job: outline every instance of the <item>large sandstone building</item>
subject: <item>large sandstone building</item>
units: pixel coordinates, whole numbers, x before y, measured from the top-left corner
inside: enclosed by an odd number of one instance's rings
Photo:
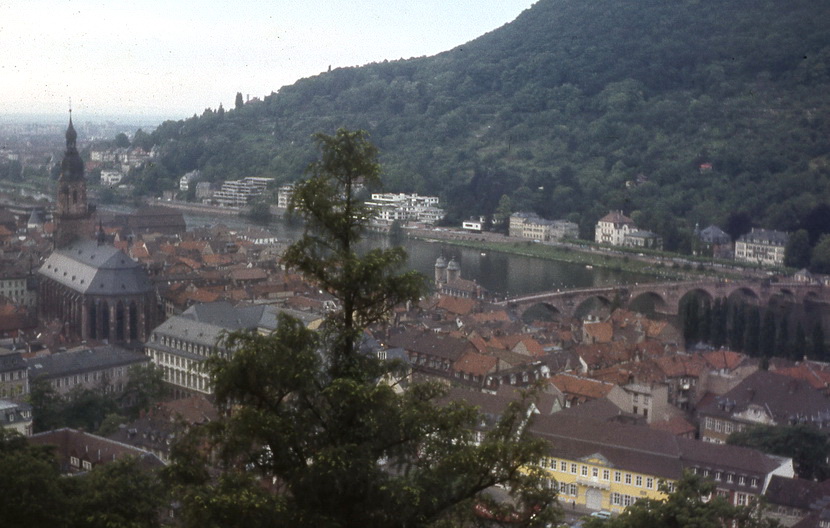
[[[104,242],[103,237],[94,240],[94,207],[88,204],[83,162],[76,147],[77,134],[70,120],[66,135],[66,148],[57,187],[55,218],[54,250],[38,271],[40,276],[39,293],[40,320],[47,321],[56,319],[64,322],[62,333],[68,340],[79,339],[107,340],[111,342],[128,343],[145,340],[151,329],[158,324],[159,312],[156,292],[142,266],[128,257],[125,253]]]

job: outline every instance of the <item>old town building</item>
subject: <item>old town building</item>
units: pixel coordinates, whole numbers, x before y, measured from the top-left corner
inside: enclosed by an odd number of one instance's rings
[[[38,271],[40,278],[38,300],[41,320],[59,320],[63,322],[62,334],[69,339],[94,339],[125,343],[143,341],[158,322],[158,305],[156,292],[142,266],[128,257],[125,253],[104,242],[101,232],[97,241],[92,239],[92,215],[95,209],[88,204],[83,164],[76,147],[76,135],[71,120],[65,137],[67,146],[58,183],[57,200],[55,215],[55,249]]]

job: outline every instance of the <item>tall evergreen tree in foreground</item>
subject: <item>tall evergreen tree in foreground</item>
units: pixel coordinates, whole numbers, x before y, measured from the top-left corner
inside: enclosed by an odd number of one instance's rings
[[[387,320],[394,306],[407,301],[417,302],[424,290],[424,279],[413,272],[398,274],[406,256],[400,247],[357,254],[356,247],[371,215],[358,196],[360,187],[379,184],[377,153],[363,132],[340,130],[334,136],[316,135],[322,158],[310,167],[308,179],[296,187],[290,209],[305,220],[306,234],[285,252],[284,262],[337,299],[340,309],[329,316],[319,333],[307,329],[296,319],[280,315],[278,329],[269,337],[235,332],[225,339],[234,356],[208,360],[217,403],[228,415],[205,430],[204,438],[191,437],[178,446],[169,473],[182,505],[184,526],[401,527],[470,525],[476,510],[540,527],[556,519],[555,493],[541,487],[542,475],[533,465],[545,452],[545,443],[527,435],[527,402],[515,402],[477,445],[472,428],[480,422],[479,412],[468,404],[439,402],[446,390],[437,384],[413,383],[402,394],[387,382],[404,375],[403,366],[384,362],[359,350],[364,327]],[[204,445],[211,446],[222,467],[221,477],[211,480],[205,467]],[[504,484],[513,500],[496,504],[487,493],[495,484]]]

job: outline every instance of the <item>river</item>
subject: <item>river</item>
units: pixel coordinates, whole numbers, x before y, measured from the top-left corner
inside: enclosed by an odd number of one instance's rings
[[[452,257],[461,265],[461,277],[475,281],[497,296],[512,296],[559,289],[578,288],[651,281],[656,279],[646,275],[603,268],[588,269],[583,265],[491,251],[484,253],[478,250],[437,242],[429,242],[417,239],[407,239],[404,246],[408,254],[408,266],[423,273],[431,279],[434,275],[434,263],[442,254],[448,262]],[[222,223],[230,227],[243,227],[251,224],[244,219],[233,216],[208,216],[183,213],[189,230],[201,226]],[[290,240],[296,239],[302,232],[301,228],[289,226],[281,220],[275,220],[266,227],[281,239]],[[369,238],[369,243],[374,246],[387,244],[386,235],[374,235]]]

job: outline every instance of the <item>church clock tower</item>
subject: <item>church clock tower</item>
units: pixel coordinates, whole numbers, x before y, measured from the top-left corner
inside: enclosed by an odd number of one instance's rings
[[[90,238],[93,232],[92,214],[95,209],[87,203],[87,192],[84,174],[84,164],[79,154],[76,146],[77,134],[73,126],[70,113],[69,125],[66,132],[66,150],[61,165],[61,171],[57,186],[56,206],[54,214],[55,225],[54,240],[54,247],[58,249],[66,247],[76,241]]]

